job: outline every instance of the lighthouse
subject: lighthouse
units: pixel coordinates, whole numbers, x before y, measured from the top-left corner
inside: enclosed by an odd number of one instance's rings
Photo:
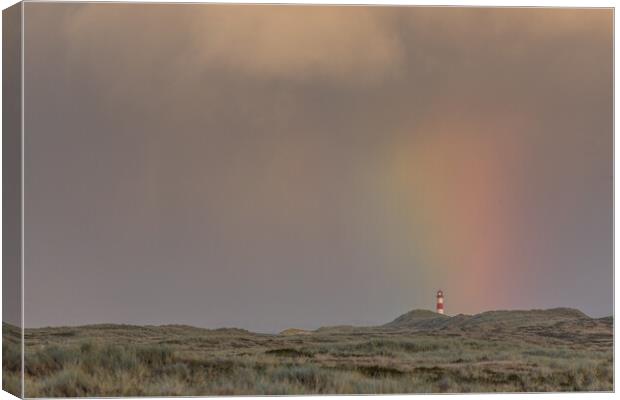
[[[437,297],[436,312],[440,314],[444,314],[444,298],[442,290],[438,290],[437,293]]]

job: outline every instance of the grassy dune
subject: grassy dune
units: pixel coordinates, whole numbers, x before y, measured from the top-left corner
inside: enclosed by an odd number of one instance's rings
[[[540,315],[511,314],[445,317],[417,312],[380,327],[346,327],[324,328],[312,332],[289,330],[279,335],[259,334],[237,329],[208,330],[185,326],[141,326],[101,325],[77,327],[33,329],[26,331],[25,388],[27,397],[90,396],[284,394],[343,394],[465,392],[576,391],[611,391],[613,387],[612,366],[612,320],[590,318],[563,310]],[[18,354],[3,345],[5,361],[5,383],[18,380]]]
[[[22,368],[21,349],[21,330],[18,328],[8,324],[3,323],[2,338],[3,351],[2,352],[2,389],[18,397],[21,395],[21,384],[20,373]]]

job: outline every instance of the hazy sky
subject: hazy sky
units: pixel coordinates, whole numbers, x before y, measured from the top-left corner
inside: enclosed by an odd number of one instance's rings
[[[413,308],[433,308],[436,289],[445,290],[447,314],[474,313],[493,309],[575,307],[595,317],[612,313],[612,10],[210,5],[25,3],[25,326],[112,322],[139,324],[181,323],[207,327],[233,326],[260,331],[275,331],[289,327],[316,328],[324,325],[384,323]]]

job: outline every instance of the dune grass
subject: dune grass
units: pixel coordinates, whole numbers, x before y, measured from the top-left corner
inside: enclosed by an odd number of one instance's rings
[[[26,331],[25,387],[26,397],[223,395],[354,394],[476,392],[608,391],[613,390],[611,329],[606,341],[593,341],[583,334],[561,339],[537,335],[458,332],[388,332],[379,331],[289,335],[266,335],[237,330],[205,330],[188,327],[91,326],[78,328],[51,328]],[[12,350],[4,346],[4,386],[19,383],[19,363]]]

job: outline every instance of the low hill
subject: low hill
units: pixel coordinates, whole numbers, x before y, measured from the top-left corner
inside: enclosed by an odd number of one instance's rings
[[[564,308],[553,308],[553,309],[513,310],[505,310],[489,311],[474,315],[459,321],[455,321],[450,324],[451,327],[502,327],[513,328],[525,326],[540,325],[551,325],[559,322],[577,320],[590,319],[587,315],[576,309]]]
[[[428,328],[442,325],[443,322],[449,320],[451,317],[427,310],[417,309],[406,313],[398,317],[394,320],[381,326],[382,328],[395,329],[418,328]]]
[[[578,310],[569,308],[555,308],[543,310],[536,309],[532,310],[501,310],[484,312],[479,314],[471,315],[460,314],[452,317],[440,314],[427,310],[414,310],[400,316],[391,322],[381,326],[381,328],[401,330],[405,329],[426,330],[459,328],[464,329],[509,328],[516,328],[530,326],[546,326],[569,321],[587,321],[592,319],[585,314]]]
[[[289,328],[280,332],[279,334],[285,336],[304,335],[308,335],[312,333],[312,332],[307,330],[295,328]]]

